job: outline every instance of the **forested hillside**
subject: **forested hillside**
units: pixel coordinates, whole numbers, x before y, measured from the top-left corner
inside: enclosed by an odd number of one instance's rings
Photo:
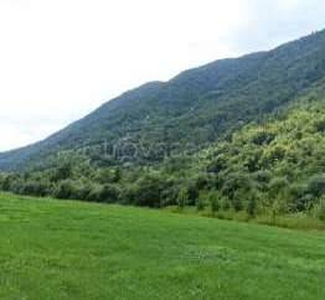
[[[236,59],[229,59],[217,61],[202,67],[184,72],[167,82],[152,82],[108,102],[88,116],[41,142],[22,149],[0,154],[0,170],[21,170],[30,167],[41,167],[48,166],[49,158],[63,150],[83,149],[95,164],[99,166],[120,165],[126,161],[135,165],[141,165],[159,161],[172,151],[178,153],[195,145],[194,151],[204,148],[225,137],[248,122],[262,120],[268,114],[284,106],[325,76],[325,32],[323,31],[282,46],[269,52],[263,52],[249,55]],[[104,150],[112,148],[116,144],[122,144],[126,142],[145,147],[147,151],[136,156],[132,155],[128,160],[125,155],[113,157],[105,155]],[[154,148],[159,143],[160,149]],[[164,151],[160,151],[161,147],[165,147]]]
[[[323,82],[318,88],[314,88],[309,94],[301,98],[294,106],[261,124],[250,124],[234,134],[230,140],[220,143],[208,151],[206,157],[208,173],[213,175],[216,180],[216,188],[220,191],[221,198],[225,197],[235,209],[240,210],[251,205],[262,210],[276,210],[283,213],[288,213],[314,210],[315,213],[325,219],[325,90],[325,86]]]
[[[267,52],[249,55],[241,58],[219,61],[197,69],[185,72],[166,83],[154,82],[127,93],[109,102],[90,115],[40,143],[18,150],[0,155],[0,167],[4,170],[16,170],[20,172],[0,173],[0,189],[14,193],[98,202],[128,204],[153,207],[177,206],[181,210],[188,206],[196,206],[199,211],[209,210],[212,215],[228,213],[244,213],[249,219],[262,215],[284,215],[301,214],[325,221],[325,32],[321,32]],[[118,151],[111,154],[112,145],[119,145]]]
[[[262,122],[253,122],[236,131],[225,140],[193,154],[173,156],[165,159],[162,163],[149,166],[130,166],[100,167],[94,166],[86,155],[78,155],[72,151],[64,153],[56,166],[41,171],[18,174],[3,174],[0,178],[0,186],[2,190],[38,196],[52,196],[63,199],[76,199],[96,202],[129,204],[154,207],[177,206],[181,209],[187,206],[196,206],[199,211],[207,209],[212,213],[231,212],[243,212],[250,218],[260,215],[285,215],[302,213],[325,221],[325,84],[322,80],[308,92],[286,108],[270,116]]]

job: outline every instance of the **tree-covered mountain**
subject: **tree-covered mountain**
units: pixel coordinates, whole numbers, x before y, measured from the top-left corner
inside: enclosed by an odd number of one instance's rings
[[[89,115],[43,141],[24,148],[0,154],[0,170],[21,170],[33,166],[45,166],[52,156],[63,150],[83,150],[95,165],[104,166],[120,164],[125,162],[125,155],[107,157],[105,151],[115,145],[128,141],[130,143],[123,147],[124,153],[133,149],[125,149],[130,145],[139,145],[149,150],[132,157],[131,162],[136,165],[160,161],[171,151],[175,153],[186,150],[194,145],[196,150],[207,147],[219,140],[221,141],[236,129],[241,128],[246,124],[253,121],[260,122],[269,114],[285,106],[312,87],[325,76],[325,30],[292,42],[268,52],[261,52],[234,59],[220,60],[196,69],[186,71],[167,82],[152,82],[124,94],[108,102]],[[159,144],[158,149],[151,150]],[[166,148],[161,152],[161,146]]]

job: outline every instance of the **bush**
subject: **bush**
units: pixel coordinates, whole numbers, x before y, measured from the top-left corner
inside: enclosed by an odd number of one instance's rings
[[[317,218],[322,221],[325,221],[325,197],[321,197],[323,198],[320,198],[317,204],[316,203],[312,209],[312,216],[315,218]]]
[[[196,207],[198,211],[200,211],[204,210],[205,206],[205,202],[202,198],[198,198],[196,202]]]
[[[148,175],[139,180],[135,186],[134,193],[134,204],[142,206],[155,207],[157,208],[160,207],[163,199],[162,194],[164,190],[168,187],[168,182],[158,176]]]
[[[212,173],[217,174],[224,170],[227,166],[227,162],[225,158],[223,156],[219,156],[208,165],[207,170],[208,173]]]
[[[241,211],[243,208],[243,204],[242,197],[243,197],[242,193],[237,191],[234,196],[231,200],[231,202],[233,209],[237,212]]]
[[[242,197],[247,194],[249,193],[249,192],[252,188],[252,183],[249,176],[247,174],[238,172],[239,173],[233,173],[228,176],[225,181],[223,185],[222,190],[223,195],[227,197],[231,200],[238,201],[238,197],[236,196]]]
[[[182,209],[187,205],[188,201],[188,192],[187,188],[183,188],[179,191],[177,199],[177,203],[179,208]]]
[[[96,184],[98,185],[94,185],[90,188],[85,187],[83,188],[87,190],[85,191],[89,191],[86,200],[89,201],[103,203],[115,203],[119,201],[120,197],[120,191],[116,186],[108,184],[104,185],[100,185]]]
[[[49,195],[50,191],[50,184],[45,182],[27,181],[28,182],[21,183],[20,191],[18,191],[22,194],[40,197],[43,197]]]
[[[269,197],[272,199],[276,199],[280,196],[279,195],[284,193],[284,191],[288,188],[289,184],[289,183],[286,177],[276,177],[272,179],[269,184]]]
[[[162,207],[171,206],[177,205],[177,200],[178,196],[179,188],[173,181],[169,181],[167,182],[168,186],[162,191],[161,196],[161,205]]]
[[[84,201],[88,201],[89,199],[89,195],[91,194],[92,188],[93,188],[91,184],[87,182],[86,183],[82,182],[83,183],[79,183],[75,188],[75,192],[77,197],[76,199],[82,200]]]
[[[238,212],[244,208],[244,203],[248,201],[248,200],[252,195],[254,183],[251,179],[247,174],[238,172],[239,173],[234,173],[229,175],[226,179],[224,183],[222,188],[222,192],[223,196],[228,198],[232,207]]]
[[[246,211],[251,218],[254,218],[256,215],[256,210],[257,206],[255,197],[251,197],[251,198],[248,203],[246,209]]]
[[[202,190],[206,188],[210,185],[210,181],[208,177],[209,176],[204,175],[200,175],[200,176],[196,178],[196,184],[195,182],[196,187],[198,190]]]
[[[52,180],[55,181],[67,180],[72,177],[72,164],[69,162],[64,162],[56,168],[52,176]]]
[[[323,173],[315,175],[309,180],[308,187],[308,192],[318,198],[325,194],[325,174]]]
[[[209,193],[208,198],[209,204],[210,202],[211,211],[213,215],[219,211],[220,209],[220,204],[219,202],[220,194],[215,191],[213,191]]]
[[[304,211],[309,210],[313,203],[315,199],[315,196],[308,192],[308,186],[304,184],[292,184],[288,190],[288,197],[289,203],[287,203],[288,212],[300,212]]]
[[[191,184],[187,186],[188,203],[190,205],[195,205],[197,201],[199,196],[199,192],[197,188],[194,184]]]
[[[10,191],[14,192],[14,189],[18,189],[17,188],[17,186],[14,188],[13,185],[16,184],[16,186],[18,181],[19,183],[21,180],[20,176],[17,174],[7,174],[2,176],[1,189],[4,191]]]
[[[99,198],[100,202],[110,203],[114,203],[118,202],[120,196],[120,192],[118,188],[115,186],[108,184],[106,184],[100,188]]]
[[[253,136],[251,141],[255,144],[260,146],[263,145],[267,145],[271,143],[275,138],[276,136],[274,133],[268,132],[264,130],[263,131],[259,131]]]
[[[325,120],[323,117],[323,119],[315,121],[314,126],[317,132],[324,132],[325,130]]]
[[[271,179],[272,175],[273,174],[269,171],[265,170],[260,170],[255,173],[254,174],[254,179],[260,183],[269,183]]]
[[[62,199],[77,199],[77,194],[73,181],[69,180],[65,180],[60,182],[59,182],[55,188],[54,187],[53,195],[55,198]]]
[[[231,208],[231,205],[229,199],[227,197],[223,197],[220,202],[221,202],[220,205],[222,209],[222,210],[227,211]]]
[[[103,168],[98,170],[96,175],[95,178],[96,181],[102,184],[113,183],[118,183],[121,179],[121,172],[119,168],[113,168],[115,169],[109,168]]]

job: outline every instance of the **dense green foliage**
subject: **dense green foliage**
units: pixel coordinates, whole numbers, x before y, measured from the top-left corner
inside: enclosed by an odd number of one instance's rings
[[[186,216],[173,215],[165,212],[113,206],[90,205],[81,203],[21,198],[8,195],[0,195],[0,266],[0,299],[8,300],[23,299],[69,300],[136,299],[222,300],[226,299],[261,300],[281,299],[310,300],[323,300],[325,293],[324,281],[325,277],[325,239],[322,233],[305,233],[267,227]]]

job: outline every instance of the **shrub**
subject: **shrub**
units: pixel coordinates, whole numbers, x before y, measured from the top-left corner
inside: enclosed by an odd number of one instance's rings
[[[72,166],[70,162],[65,162],[63,163],[57,167],[52,176],[52,180],[55,181],[67,180],[68,179],[72,177]]]
[[[168,185],[161,193],[161,206],[163,207],[177,205],[177,196],[178,198],[179,187],[171,180],[170,179],[167,183]]]
[[[208,165],[207,170],[208,173],[213,173],[217,174],[224,170],[227,166],[226,160],[223,156],[219,156],[215,159]]]
[[[264,130],[263,131],[259,131],[253,136],[251,142],[257,145],[265,145],[269,144],[274,140],[276,136],[274,133],[268,132]]]
[[[118,183],[121,179],[121,172],[119,168],[113,168],[115,169],[109,168],[103,168],[98,170],[96,175],[95,178],[96,181],[102,184],[113,183]]]
[[[119,201],[120,197],[120,191],[116,186],[108,184],[102,185],[100,185],[96,184],[98,185],[93,185],[90,189],[87,196],[86,200],[95,202],[104,203],[115,203]]]
[[[220,204],[221,208],[225,211],[228,211],[231,207],[230,201],[227,197],[223,197],[220,202],[221,202]]]
[[[50,190],[50,184],[45,182],[30,181],[26,181],[28,182],[21,183],[20,191],[18,191],[22,194],[40,197],[43,197],[49,194]]]
[[[279,197],[277,196],[282,193],[289,185],[289,183],[286,177],[276,177],[272,179],[269,184],[269,196],[274,199]]]
[[[325,221],[325,197],[321,197],[323,198],[320,198],[317,204],[316,203],[312,209],[312,216],[315,218],[317,218],[322,221]]]
[[[286,200],[287,212],[292,213],[304,211],[309,208],[314,198],[314,196],[308,193],[308,189],[306,184],[297,184],[295,183],[293,184],[287,188],[287,195]]]
[[[179,191],[178,195],[177,200],[178,207],[181,209],[183,209],[186,205],[188,201],[188,192],[187,188],[183,188]]]
[[[60,182],[59,182],[54,189],[53,194],[54,197],[60,199],[71,199],[76,198],[77,200],[77,195],[76,190],[74,184],[71,180],[65,180]]]
[[[75,187],[75,192],[78,200],[88,201],[89,199],[89,195],[91,194],[92,188],[93,188],[91,183],[85,182],[80,182],[82,183],[78,183],[77,187]]]
[[[196,201],[196,207],[198,211],[200,211],[204,210],[205,206],[205,202],[202,198],[198,198]]]
[[[229,199],[233,208],[237,211],[239,211],[243,209],[243,202],[245,202],[251,195],[253,187],[253,183],[250,178],[250,177],[243,173],[233,173],[228,176],[225,181],[222,188],[222,194]]]
[[[241,192],[235,192],[235,194],[233,198],[232,197],[231,202],[232,206],[236,212],[238,212],[242,210],[243,208],[243,203],[242,198],[243,196]]]
[[[315,175],[309,180],[308,187],[308,192],[318,198],[325,194],[325,174],[323,173]]]
[[[277,145],[277,146],[274,147],[270,149],[266,156],[267,162],[270,163],[274,163],[280,161],[282,161],[285,157],[286,153],[286,149],[282,146]]]
[[[325,120],[324,118],[316,121],[315,120],[314,126],[317,132],[324,132],[325,130]]]
[[[13,187],[14,184],[20,181],[20,176],[17,174],[7,174],[2,176],[1,189],[4,191],[10,191],[14,192]]]
[[[208,198],[209,204],[210,202],[211,211],[213,215],[219,211],[220,209],[220,205],[219,201],[220,197],[220,194],[215,191],[213,191],[209,193]]]
[[[289,197],[295,200],[303,198],[306,193],[308,192],[307,185],[303,184],[293,184],[289,187],[288,192]]]
[[[271,179],[272,175],[272,173],[270,171],[266,170],[259,170],[261,171],[257,171],[254,175],[254,179],[260,183],[269,183]]]
[[[189,184],[187,187],[188,203],[190,205],[195,205],[197,201],[199,196],[199,192],[197,188],[194,184]]]
[[[251,218],[254,218],[256,215],[256,210],[257,206],[255,197],[251,197],[247,205],[246,210],[246,211]]]
[[[206,188],[208,185],[209,187],[210,182],[209,178],[205,175],[201,175],[196,178],[196,182],[195,185],[198,190],[202,190]]]
[[[100,202],[110,203],[114,203],[118,202],[120,196],[120,192],[118,188],[116,186],[108,184],[103,185],[101,188],[99,196]]]
[[[134,191],[134,204],[142,206],[155,207],[160,207],[162,202],[162,194],[165,189],[168,185],[166,181],[158,176],[151,175],[147,175],[139,180],[136,184]]]

